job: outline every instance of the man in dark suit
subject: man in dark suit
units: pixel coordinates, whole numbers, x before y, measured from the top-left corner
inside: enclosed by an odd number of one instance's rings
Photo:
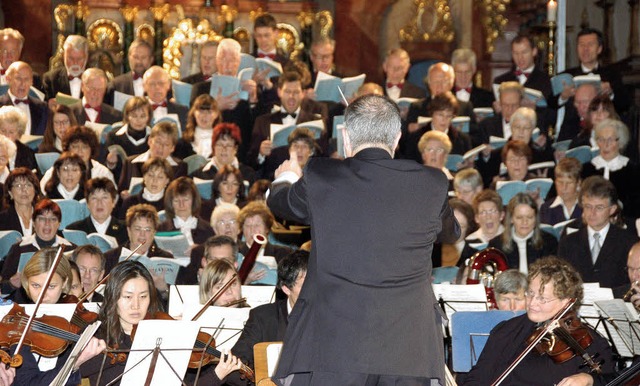
[[[253,129],[248,157],[248,164],[257,169],[264,163],[266,157],[270,156],[273,149],[270,137],[270,130],[271,124],[284,124],[285,126],[294,125],[313,120],[322,119],[326,122],[327,115],[325,106],[321,104],[303,103],[303,93],[300,75],[296,72],[290,72],[282,74],[278,81],[278,95],[282,103],[281,108],[276,112],[259,116],[256,120]],[[314,106],[318,109],[313,110]]]
[[[45,94],[45,100],[50,101],[55,98],[56,94],[60,92],[79,99],[81,98],[81,81],[80,77],[85,69],[88,58],[88,42],[85,37],[78,35],[69,35],[63,45],[63,50],[64,66],[50,70],[43,75],[43,90]]]
[[[608,94],[612,97],[616,111],[620,115],[627,111],[631,104],[631,99],[622,81],[621,73],[612,67],[604,66],[599,63],[598,57],[602,53],[604,41],[602,32],[593,28],[585,28],[578,33],[577,38],[577,51],[580,65],[566,70],[565,72],[575,76],[591,74],[600,75],[601,79],[601,91]],[[576,89],[567,84],[558,99],[558,105],[564,105],[575,95]]]
[[[92,290],[104,276],[105,272],[106,258],[99,248],[90,244],[78,247],[74,250],[72,255],[72,259],[77,265],[80,272],[80,277],[82,284],[83,293]],[[88,302],[101,302],[105,299],[102,295],[95,291],[85,300]],[[123,223],[122,228],[126,235],[126,229]]]
[[[283,341],[288,323],[288,317],[296,302],[305,279],[308,264],[309,252],[302,250],[298,250],[285,257],[278,265],[278,287],[286,294],[287,298],[277,300],[273,303],[261,305],[251,310],[247,321],[238,340],[232,349],[232,353],[236,356],[245,364],[254,369],[254,357],[253,348],[256,343],[264,342]],[[231,385],[244,385],[248,384],[246,380],[241,380],[235,375],[227,378],[227,383]]]
[[[6,77],[6,72],[11,64],[20,59],[25,40],[24,36],[19,31],[12,28],[5,28],[0,31],[0,85],[8,84]],[[32,77],[33,77],[32,86],[38,89],[42,90],[42,82],[41,77],[37,74],[33,72]]]
[[[385,82],[382,86],[386,95],[396,102],[400,98],[424,98],[427,91],[415,85],[405,81],[407,75],[410,67],[410,58],[408,53],[402,48],[396,48],[388,51],[382,66],[386,76]]]
[[[216,72],[216,54],[218,42],[212,41],[206,41],[201,45],[199,58],[200,68],[200,72],[188,76],[182,79],[182,81],[191,84],[196,84],[202,82],[210,81],[212,75]]]
[[[287,160],[278,170],[267,202],[276,215],[311,226],[314,231],[314,240],[305,282],[291,314],[275,379],[290,385],[396,384],[431,385],[434,379],[444,384],[443,351],[439,309],[430,284],[432,248],[434,241],[453,242],[459,237],[460,229],[447,202],[447,182],[443,173],[407,160],[393,160],[392,156],[400,138],[401,117],[395,103],[384,97],[369,94],[352,102],[346,112],[344,150],[348,158],[344,161],[321,157],[310,159],[302,174],[297,161]]]
[[[586,226],[572,233],[567,232],[560,240],[558,248],[558,256],[567,260],[579,271],[585,282],[598,282],[601,287],[613,288],[623,285],[629,285],[629,279],[625,270],[628,253],[634,243],[638,241],[638,237],[612,223],[612,218],[618,210],[618,195],[612,183],[600,176],[591,176],[583,181],[580,191],[580,203],[583,209],[582,219]]]
[[[126,94],[140,97],[144,96],[143,77],[144,73],[149,69],[153,61],[153,48],[149,43],[142,39],[136,39],[131,44],[128,51],[128,61],[131,71],[117,76],[113,80],[109,86],[109,90],[106,101],[113,106],[113,93],[116,91]]]
[[[512,58],[514,65],[510,71],[496,77],[493,82],[495,84],[500,84],[507,81],[517,81],[525,87],[541,91],[548,105],[552,96],[552,90],[549,76],[535,65],[535,57],[539,53],[532,38],[527,35],[518,35],[511,41],[511,48]],[[528,100],[522,102],[525,107],[535,108],[535,102]]]
[[[82,84],[81,88],[83,95],[81,101],[70,106],[71,109],[75,116],[78,123],[81,124],[88,122],[103,124],[112,124],[122,120],[122,113],[106,103],[103,102],[107,88],[108,79],[103,70],[96,68],[89,68],[81,75]]]
[[[313,67],[310,70],[312,77],[311,82],[312,88],[315,84],[317,76],[319,71],[338,77],[343,77],[335,70],[334,59],[335,45],[336,41],[328,37],[322,37],[313,41],[310,48],[310,59]]]
[[[107,178],[101,177],[89,179],[85,184],[85,195],[90,215],[82,220],[73,223],[67,226],[68,229],[77,230],[82,230],[88,234],[95,233],[101,234],[112,241],[117,245],[122,245],[129,239],[126,230],[124,222],[111,215],[116,204],[117,191],[115,186],[112,181]]]
[[[0,96],[0,106],[12,105],[17,107],[24,111],[27,121],[25,134],[38,135],[44,135],[48,118],[48,108],[46,103],[35,97],[29,96],[29,92],[33,79],[33,73],[31,67],[26,62],[17,61],[10,65],[6,72],[6,79],[9,85],[9,89],[7,94]]]
[[[288,60],[284,53],[277,50],[276,41],[277,43],[277,23],[275,18],[270,14],[264,13],[257,17],[254,22],[254,38],[256,43],[256,47],[253,56],[260,58],[264,58],[272,60],[279,63],[284,67]]]
[[[144,90],[153,108],[153,121],[155,122],[169,114],[177,114],[181,130],[184,131],[186,127],[187,117],[189,109],[185,106],[173,102],[167,99],[167,95],[171,88],[171,80],[167,72],[160,66],[154,65],[145,72],[143,78],[143,82]]]
[[[492,92],[478,87],[472,82],[477,69],[477,61],[475,53],[471,49],[465,48],[455,49],[452,55],[451,62],[455,76],[455,84],[452,90],[457,99],[463,102],[471,102],[474,108],[483,107],[491,107],[495,99]]]
[[[589,106],[591,102],[598,94],[598,90],[594,84],[590,83],[585,83],[576,88],[574,96],[570,99],[570,103],[566,103],[564,116],[560,131],[557,136],[557,141],[570,140],[574,139],[586,126],[586,119],[589,113]]]

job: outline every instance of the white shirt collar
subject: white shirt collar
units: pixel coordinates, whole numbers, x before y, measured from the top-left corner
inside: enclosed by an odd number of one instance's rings
[[[600,154],[592,159],[591,162],[597,169],[604,169],[603,177],[606,179],[609,179],[609,173],[617,171],[621,169],[627,165],[630,159],[620,154],[609,161],[604,160],[604,159]]]
[[[111,221],[111,216],[108,217],[102,224],[97,221],[93,216],[89,216],[95,228],[97,233],[104,235],[108,229],[109,225]]]
[[[144,153],[141,154],[137,157],[135,158],[130,162],[135,163],[143,163],[150,159],[150,150],[149,150]],[[173,166],[177,166],[177,162],[169,155],[166,159],[172,167]]]
[[[598,69],[599,65],[597,63],[594,68],[590,69],[586,67],[581,63],[580,66],[583,73],[587,74],[592,73]]]
[[[607,235],[610,228],[610,223],[607,223],[603,228],[598,231],[596,231],[589,226],[587,226],[588,238],[589,244],[589,248],[590,250],[593,246],[594,240],[593,236],[596,232],[600,234],[599,241],[601,246],[603,245]]]
[[[59,183],[57,187],[58,192],[60,193],[64,200],[65,199],[74,199],[74,198],[80,187],[79,183],[74,189],[73,189],[69,191],[61,184],[63,183]]]

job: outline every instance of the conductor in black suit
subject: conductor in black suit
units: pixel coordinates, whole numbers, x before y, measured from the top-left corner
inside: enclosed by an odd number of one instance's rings
[[[50,70],[43,75],[42,84],[43,90],[45,94],[45,100],[48,101],[55,98],[56,94],[60,92],[79,99],[81,96],[81,81],[80,77],[85,69],[88,58],[88,42],[85,37],[78,35],[69,35],[66,39],[63,45],[64,54],[63,52],[64,66]]]
[[[582,220],[587,225],[572,233],[568,233],[560,239],[558,250],[558,256],[567,260],[578,270],[586,282],[599,282],[601,287],[613,288],[623,285],[629,285],[629,279],[625,269],[628,253],[634,243],[638,241],[637,236],[613,223],[612,218],[618,210],[618,195],[613,184],[609,181],[600,176],[591,176],[583,181],[580,191],[580,203],[583,209]]]
[[[10,65],[6,72],[6,77],[9,87],[7,94],[0,96],[0,106],[12,105],[17,107],[24,111],[27,118],[27,122],[25,134],[38,135],[44,135],[48,117],[48,108],[46,103],[35,97],[29,96],[29,91],[33,81],[33,72],[29,64],[21,61],[17,61]]]
[[[460,229],[447,202],[448,181],[441,171],[420,165],[414,161],[391,159],[400,139],[401,119],[397,106],[384,96],[368,95],[355,100],[347,109],[345,117],[344,148],[347,159],[311,158],[302,173],[296,161],[287,160],[277,171],[268,203],[276,215],[312,226],[314,239],[305,282],[291,314],[278,367],[273,378],[283,385],[363,385],[396,384],[431,385],[432,379],[444,384],[444,360],[439,308],[430,285],[432,248],[435,241],[453,243],[460,236]]]
[[[288,323],[289,315],[296,303],[306,275],[309,256],[309,252],[302,250],[297,250],[281,260],[278,266],[278,280],[277,285],[285,294],[287,298],[277,300],[273,303],[261,305],[251,310],[247,321],[238,340],[232,349],[232,353],[250,367],[254,367],[254,355],[253,348],[256,343],[264,342],[283,341]],[[241,380],[235,375],[227,379],[227,383],[231,385],[244,385],[248,384],[246,380]]]
[[[88,121],[89,122],[103,124],[112,124],[122,120],[122,113],[106,103],[103,102],[107,88],[108,79],[103,70],[96,68],[89,68],[81,76],[82,85],[81,87],[83,95],[81,101],[70,106],[77,122],[83,124]]]
[[[144,95],[143,80],[143,75],[149,68],[153,61],[153,48],[149,43],[142,39],[136,39],[131,44],[128,51],[128,61],[131,71],[117,76],[113,80],[109,86],[109,91],[106,99],[107,103],[113,105],[113,93],[116,91],[129,95],[142,97]]]
[[[465,48],[455,49],[452,55],[451,62],[455,76],[455,84],[452,91],[458,100],[465,102],[470,102],[474,108],[485,107],[491,107],[495,99],[492,92],[476,86],[472,80],[477,70],[477,59],[475,54],[471,49]]]
[[[565,71],[573,76],[588,75],[586,74],[600,75],[601,81],[601,92],[611,95],[616,111],[620,115],[627,111],[631,104],[631,100],[622,82],[621,73],[612,67],[601,65],[598,59],[603,50],[604,40],[602,32],[593,28],[585,28],[578,33],[577,38],[577,51],[580,65],[575,67],[570,68]],[[566,104],[569,99],[575,95],[576,88],[568,84],[563,90],[559,97],[558,104],[562,105]]]

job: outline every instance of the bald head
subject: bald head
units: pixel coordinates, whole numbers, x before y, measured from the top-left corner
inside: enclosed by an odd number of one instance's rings
[[[630,250],[628,254],[627,265],[627,270],[630,282],[640,281],[640,241],[639,243],[634,244]]]
[[[443,62],[440,62],[433,65],[429,68],[427,79],[428,86],[432,97],[443,93],[452,89],[454,81],[454,72],[453,67]]]
[[[33,73],[29,64],[21,61],[16,61],[11,64],[7,70],[6,75],[7,82],[9,85],[9,89],[14,96],[19,99],[25,99],[27,96],[33,80]]]
[[[594,84],[590,83],[584,83],[579,86],[576,90],[574,98],[574,105],[578,112],[581,119],[585,119],[588,113],[588,108],[591,102],[598,94],[598,89]]]
[[[171,85],[170,78],[167,72],[161,66],[153,65],[143,74],[143,87],[150,100],[154,103],[158,104],[164,102]]]

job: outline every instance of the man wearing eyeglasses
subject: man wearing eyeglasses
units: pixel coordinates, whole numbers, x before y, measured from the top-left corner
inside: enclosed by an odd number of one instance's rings
[[[122,113],[109,105],[103,102],[107,88],[108,79],[103,70],[96,68],[89,68],[81,75],[81,88],[83,95],[80,101],[70,106],[79,124],[84,124],[87,122],[102,124],[112,124],[122,120]]]
[[[633,244],[639,240],[636,236],[612,222],[614,216],[619,212],[618,203],[618,195],[612,183],[600,176],[591,176],[582,183],[580,191],[580,203],[583,209],[582,219],[585,226],[578,230],[567,228],[566,233],[560,240],[557,254],[571,263],[580,273],[585,282],[598,282],[601,287],[613,288],[624,285],[629,285],[629,279],[625,271],[627,255]]]
[[[85,293],[93,289],[104,276],[106,259],[98,247],[89,244],[80,247],[75,250],[72,256],[72,260],[75,261],[78,266],[80,274],[80,278],[82,283],[82,292]],[[102,295],[95,291],[86,298],[86,302],[102,302],[104,299]]]

